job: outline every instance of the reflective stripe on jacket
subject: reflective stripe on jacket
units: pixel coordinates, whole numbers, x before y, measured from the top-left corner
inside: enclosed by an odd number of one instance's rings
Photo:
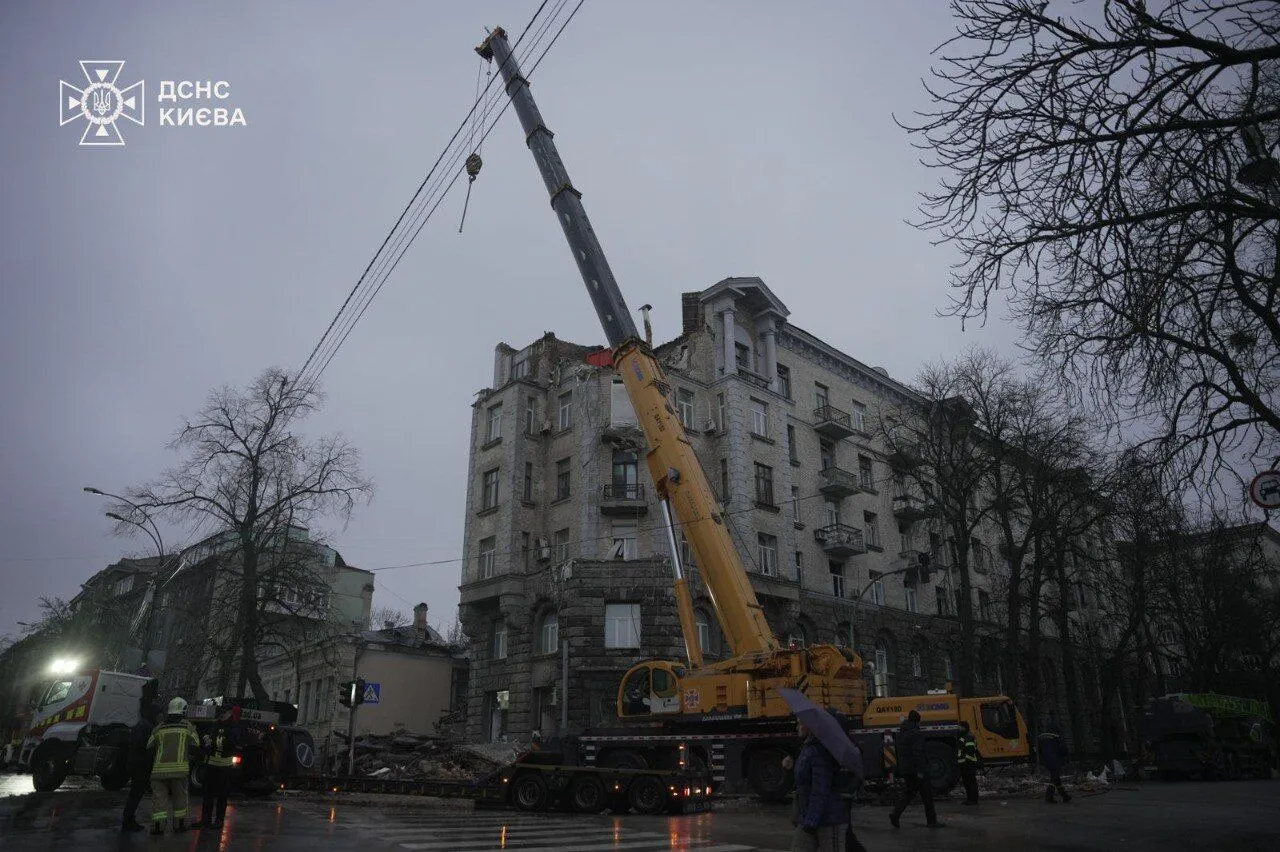
[[[188,759],[189,749],[199,748],[199,741],[194,727],[186,720],[176,722],[167,722],[158,726],[154,729],[148,742],[148,748],[155,747],[155,758],[152,769],[152,779],[178,778],[185,777],[189,771]]]
[[[229,767],[233,765],[233,759],[231,745],[225,731],[219,731],[211,737],[205,736],[207,755],[207,765],[215,767]]]
[[[976,741],[971,734],[962,734],[958,741],[957,748],[957,760],[960,765],[975,765],[979,762],[979,758]]]

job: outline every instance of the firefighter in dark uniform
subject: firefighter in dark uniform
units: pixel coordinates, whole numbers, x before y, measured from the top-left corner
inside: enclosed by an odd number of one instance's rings
[[[221,828],[227,808],[227,799],[234,763],[233,749],[227,715],[222,715],[212,733],[204,735],[202,742],[202,750],[205,760],[203,779],[201,819],[193,824],[194,828]]]
[[[962,730],[957,743],[957,760],[960,770],[963,784],[966,794],[963,804],[968,805],[978,805],[979,797],[976,777],[979,764],[979,757],[976,740],[971,733],[969,724],[965,721],[960,721],[960,726]]]
[[[154,760],[154,753],[148,749],[148,742],[154,729],[159,708],[152,706],[142,707],[139,720],[131,729],[126,759],[130,782],[130,786],[122,818],[122,831],[142,831],[146,828],[136,820],[136,811],[144,795],[150,790],[152,765]]]
[[[899,818],[918,793],[924,807],[927,825],[932,829],[945,825],[937,820],[931,781],[927,773],[928,766],[924,735],[920,728],[921,717],[917,710],[911,710],[906,720],[899,730],[895,742],[898,771],[903,782],[903,792],[889,816],[890,821],[895,829],[900,827]]]

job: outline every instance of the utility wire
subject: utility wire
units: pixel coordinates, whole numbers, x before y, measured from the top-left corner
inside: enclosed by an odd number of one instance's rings
[[[507,101],[498,117],[505,113],[509,100],[500,89],[491,96],[489,90],[501,73],[492,76],[407,206],[326,330],[299,372],[300,377],[313,365],[317,365],[308,384],[312,388],[341,347],[368,306],[380,291],[413,241],[463,172],[460,163],[474,149],[481,146],[496,122],[491,123],[477,144],[472,133],[470,146],[454,147],[459,140],[467,141],[463,134],[479,107],[478,124],[484,124],[500,99]],[[547,4],[545,0],[514,44],[512,55],[516,62],[522,61],[515,52]],[[554,13],[535,37],[525,54],[524,60],[537,50],[541,37],[554,21]],[[451,171],[452,176],[432,204],[432,197]],[[538,57],[539,64],[554,43],[554,38]],[[354,298],[359,306],[353,313],[346,313]],[[450,164],[441,170],[440,163],[450,158]],[[357,298],[357,293],[363,289],[364,293]],[[343,326],[335,333],[340,322]]]

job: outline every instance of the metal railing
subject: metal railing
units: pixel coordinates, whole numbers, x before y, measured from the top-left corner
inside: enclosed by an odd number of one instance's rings
[[[614,483],[603,486],[603,498],[607,500],[628,501],[641,501],[645,499],[645,485],[636,483]]]

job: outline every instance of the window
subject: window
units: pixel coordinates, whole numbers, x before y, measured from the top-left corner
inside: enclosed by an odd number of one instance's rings
[[[875,657],[874,680],[875,693],[877,697],[887,697],[889,693],[889,674],[890,656],[887,642],[883,639],[877,639],[875,649]]]
[[[566,430],[572,426],[572,391],[560,394],[558,398],[558,430]]]
[[[533,434],[537,431],[536,414],[536,397],[531,395],[526,397],[525,403],[524,422],[524,430],[526,434]]]
[[[918,647],[913,647],[910,653],[911,671],[913,677],[918,678],[923,677],[923,655],[921,651]]]
[[[724,392],[717,394],[717,425],[720,430],[727,430],[728,426],[726,416],[726,402]]]
[[[615,521],[612,526],[612,543],[609,558],[615,559],[634,560],[637,556],[637,527],[634,521]]]
[[[979,590],[977,594],[978,598],[978,607],[980,620],[987,621],[991,621],[991,603],[990,596],[986,591]]]
[[[788,457],[791,462],[799,462],[795,425],[789,424],[786,427],[786,441]]]
[[[496,557],[496,537],[488,537],[479,541],[479,569],[480,579],[486,579],[494,577]]]
[[[820,383],[815,383],[815,404],[817,408],[823,408],[829,406],[829,389],[824,385]]]
[[[943,652],[943,659],[944,676],[947,681],[953,681],[955,678],[955,668],[953,655],[949,652]]]
[[[486,725],[489,735],[490,741],[495,742],[504,741],[506,737],[509,705],[509,690],[494,691],[487,694],[489,715]]]
[[[864,434],[867,432],[866,423],[866,405],[855,400],[852,403],[851,420],[853,428],[857,431]]]
[[[881,543],[879,534],[878,517],[876,513],[870,512],[864,512],[864,520],[866,543],[867,547],[880,547]]]
[[[694,425],[695,407],[695,397],[692,391],[684,389],[678,389],[677,394],[677,410],[680,421],[686,429],[692,429]]]
[[[508,629],[505,622],[499,621],[494,623],[492,633],[492,659],[499,660],[506,659],[507,655],[508,637]]]
[[[871,603],[878,606],[883,606],[885,602],[885,589],[883,580],[877,577],[871,584],[868,593],[871,599]]]
[[[764,533],[758,533],[757,539],[758,545],[758,560],[760,572],[767,576],[774,576],[777,572],[777,537]]]
[[[708,616],[703,611],[699,610],[695,612],[695,620],[698,642],[700,647],[704,653],[709,653],[711,638]]]
[[[129,575],[118,580],[115,585],[114,590],[114,594],[118,596],[126,594],[132,590],[134,582],[134,575]]]
[[[762,437],[768,437],[767,424],[767,405],[763,402],[754,399],[750,399],[751,427],[752,434]]]
[[[486,438],[486,442],[492,442],[501,438],[501,428],[502,404],[492,406],[488,410]]]
[[[779,363],[776,366],[777,388],[778,391],[784,398],[791,399],[791,381],[789,367]]]
[[[720,461],[720,499],[722,503],[728,503],[730,499],[728,466],[727,459],[722,458]]]
[[[793,520],[798,524],[800,521],[800,489],[796,486],[792,486],[790,490],[791,492],[791,512]]]
[[[482,510],[497,507],[499,500],[499,470],[496,468],[485,472],[483,476],[482,499]]]
[[[531,536],[528,531],[521,531],[521,554],[523,567],[527,570],[530,566]]]
[[[834,502],[827,502],[825,506],[826,522],[826,526],[834,526],[840,524],[840,511],[839,504]]]
[[[301,717],[298,721],[304,725],[309,719],[309,706],[311,699],[311,690],[312,684],[309,680],[302,684],[299,706],[299,714]]]
[[[751,351],[749,346],[741,343],[735,343],[735,362],[738,369],[751,371]]]
[[[567,527],[554,532],[552,538],[553,544],[554,558],[557,563],[566,561],[569,557],[570,535],[570,531]]]
[[[804,567],[803,552],[798,550],[794,552],[794,563],[797,578],[799,578]]]
[[[769,466],[756,462],[755,467],[755,496],[756,502],[770,506],[774,505],[773,480],[773,469]]]
[[[539,653],[547,654],[556,652],[559,648],[558,625],[558,614],[554,612],[548,612],[543,618],[539,627],[537,649]]]
[[[638,478],[638,459],[634,452],[616,450],[613,453],[612,474],[613,498],[618,499],[639,499]]]
[[[566,458],[556,462],[556,500],[562,500],[570,497],[571,491],[571,482],[570,459]]]
[[[511,379],[518,379],[526,377],[529,372],[528,358],[515,359],[512,366]]]
[[[918,612],[917,595],[916,589],[911,586],[904,587],[905,595],[905,605],[906,611],[914,613]]]
[[[837,563],[830,563],[829,566],[831,574],[832,586],[832,594],[837,597],[842,598],[845,596],[845,587],[844,566]]]
[[[872,460],[868,457],[863,455],[858,455],[859,471],[859,482],[861,487],[866,490],[874,490],[874,472]]]
[[[532,462],[526,462],[525,465],[522,492],[522,498],[527,502],[532,502],[533,498],[533,466]]]
[[[641,619],[640,603],[608,603],[605,608],[605,648],[640,648]]]
[[[834,443],[830,439],[822,438],[820,441],[820,465],[823,470],[836,467]]]

